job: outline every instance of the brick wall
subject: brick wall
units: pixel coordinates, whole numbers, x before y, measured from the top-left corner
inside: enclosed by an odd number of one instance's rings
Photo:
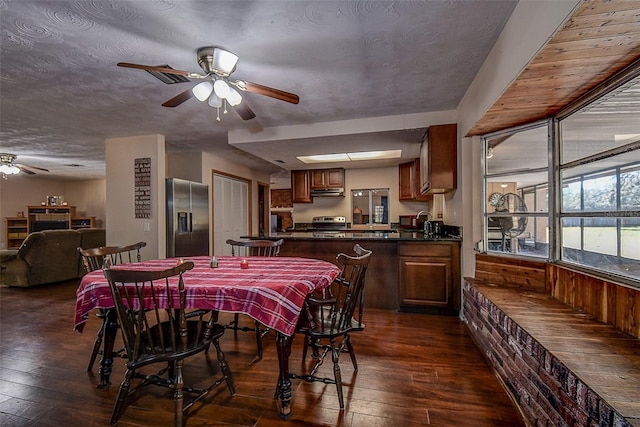
[[[532,426],[602,426],[631,427],[630,423],[614,410],[535,339],[469,282],[465,281],[463,289],[463,317],[474,340],[496,372],[522,413],[526,423]]]
[[[291,189],[281,189],[277,190],[271,190],[271,208],[289,208],[293,207],[292,197],[292,193]],[[293,217],[291,212],[272,212],[280,218],[280,227],[279,231],[290,228],[294,226]]]
[[[271,190],[271,207],[293,207],[292,196],[292,192],[289,188],[285,190]]]

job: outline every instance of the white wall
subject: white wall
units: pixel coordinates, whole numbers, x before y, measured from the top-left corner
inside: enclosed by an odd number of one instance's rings
[[[203,183],[203,170],[200,166],[202,165],[202,153],[198,152],[187,152],[183,153],[166,153],[167,169],[167,178],[178,178],[196,182]]]
[[[77,216],[96,216],[96,228],[105,228],[106,220],[106,179],[95,179],[84,181],[69,181],[65,182],[65,189],[63,195],[66,201],[71,205],[77,207],[76,212]]]
[[[165,178],[166,174],[165,149],[164,135],[147,135],[134,137],[107,139],[105,143],[106,167],[106,203],[107,207],[106,224],[106,239],[108,245],[118,245],[129,244],[144,240],[148,245],[141,251],[143,259],[164,258],[166,253],[165,196]],[[151,158],[151,218],[140,219],[135,217],[134,202],[135,177],[134,172],[134,161],[138,158]]]

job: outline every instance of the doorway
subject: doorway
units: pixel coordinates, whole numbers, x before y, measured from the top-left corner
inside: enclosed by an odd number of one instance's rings
[[[270,195],[269,186],[270,185],[258,182],[258,217],[259,233],[261,237],[268,233],[266,232],[271,229],[270,224]]]

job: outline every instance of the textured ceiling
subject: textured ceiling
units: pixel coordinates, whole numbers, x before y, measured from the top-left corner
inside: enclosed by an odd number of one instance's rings
[[[380,117],[455,109],[515,7],[516,1],[176,1],[7,1],[0,0],[0,151],[18,154],[18,162],[48,168],[51,176],[104,177],[104,139],[156,133],[166,136],[167,151],[206,151],[265,170],[277,171],[279,167],[227,144],[227,131]],[[215,110],[193,99],[173,109],[160,105],[196,83],[165,84],[144,71],[116,67],[118,61],[152,65],[168,64],[176,69],[200,72],[195,53],[200,46],[220,45],[241,57],[233,76],[298,94],[301,100],[297,106],[253,93],[242,93],[257,117],[245,122],[232,110],[216,123]],[[336,138],[342,149],[357,151],[367,149],[375,134],[360,138]],[[273,148],[297,155],[294,143]],[[418,130],[408,131],[402,144],[415,141]],[[307,148],[330,146],[327,140],[311,144],[298,144]],[[391,139],[402,139],[395,133]]]

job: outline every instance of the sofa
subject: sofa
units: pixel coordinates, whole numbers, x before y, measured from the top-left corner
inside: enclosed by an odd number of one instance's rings
[[[29,233],[18,250],[0,250],[0,286],[27,287],[70,280],[82,277],[85,271],[78,249],[80,247],[84,249],[106,245],[106,230],[96,228],[74,230],[47,230]]]

